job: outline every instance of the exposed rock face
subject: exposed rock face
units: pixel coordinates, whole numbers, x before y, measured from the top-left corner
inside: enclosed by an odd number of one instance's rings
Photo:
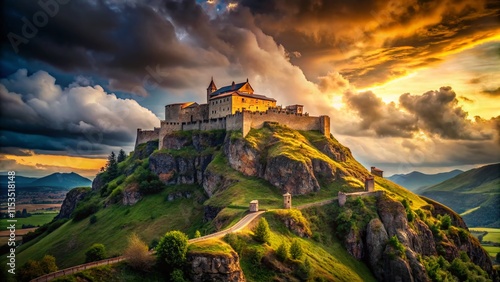
[[[138,185],[131,185],[133,186],[129,186],[123,191],[123,195],[122,200],[123,205],[133,205],[139,201],[142,197],[141,193],[138,190]]]
[[[474,263],[491,274],[492,270],[491,262],[487,254],[480,246],[479,242],[469,234],[467,238],[462,238],[457,234],[452,233],[441,240],[435,238],[428,226],[416,217],[410,226],[404,206],[399,202],[384,196],[378,199],[377,206],[379,218],[372,219],[366,227],[366,234],[365,239],[356,236],[363,233],[363,229],[357,233],[352,230],[344,241],[347,249],[352,255],[359,259],[366,259],[378,281],[431,281],[426,273],[425,268],[418,260],[418,255],[427,256],[435,256],[441,254],[446,260],[451,261],[459,256],[460,251],[465,251]],[[398,253],[388,242],[392,236],[397,236],[399,242],[404,246],[405,252],[401,257]],[[442,251],[438,254],[437,242]]]
[[[60,212],[56,217],[56,219],[70,218],[71,215],[75,209],[78,203],[85,198],[85,197],[90,191],[89,189],[79,188],[74,188],[67,193],[65,198],[61,206]]]
[[[261,160],[261,156],[257,150],[249,145],[245,140],[240,138],[234,139],[230,138],[230,136],[227,136],[224,143],[224,152],[227,157],[229,163],[232,168],[239,171],[245,175],[252,176],[259,176],[263,175],[263,169],[264,167],[260,160]]]
[[[166,184],[202,184],[204,172],[206,168],[212,159],[212,155],[184,156],[176,156],[166,153],[158,153],[152,155],[149,160],[149,169],[153,172],[158,175],[161,181]]]
[[[204,171],[202,185],[204,190],[208,196],[208,197],[212,197],[213,194],[218,191],[221,191],[227,188],[233,184],[236,183],[236,180],[228,178],[225,176],[212,170],[208,169]]]
[[[207,205],[205,206],[204,207],[204,219],[206,222],[211,221],[216,218],[216,217],[218,214],[222,209],[221,207],[216,207]]]
[[[102,178],[102,174],[97,174],[93,181],[92,182],[92,191],[96,191],[101,189],[104,184]]]
[[[319,191],[320,187],[313,171],[311,162],[303,162],[294,160],[282,155],[277,156],[267,160],[267,164],[264,175],[265,179],[275,186],[279,188],[284,192],[288,192],[294,195],[300,195],[312,192]]]
[[[222,255],[206,254],[197,254],[187,253],[187,262],[189,266],[190,276],[190,280],[195,282],[202,281],[228,281],[235,282],[246,281],[239,264],[239,258],[236,252],[231,251],[231,253]]]
[[[143,145],[144,144],[140,144],[139,147],[134,150],[133,157],[135,159],[143,159],[149,157],[157,148],[158,150],[158,140],[154,140],[156,141],[149,141]]]

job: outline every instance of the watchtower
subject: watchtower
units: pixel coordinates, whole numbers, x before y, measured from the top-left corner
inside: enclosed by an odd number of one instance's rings
[[[257,212],[259,210],[258,207],[258,200],[253,200],[250,202],[249,211],[252,212]]]
[[[284,209],[291,209],[292,205],[291,199],[292,201],[292,196],[291,194],[287,192],[286,194],[283,194],[283,197]]]

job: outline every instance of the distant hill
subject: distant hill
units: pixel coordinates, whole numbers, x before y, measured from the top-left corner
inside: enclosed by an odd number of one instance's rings
[[[40,178],[27,177],[16,175],[15,178],[16,187],[30,188],[43,187],[51,187],[68,190],[77,187],[86,187],[91,186],[92,181],[76,173],[72,172],[70,173],[54,173],[44,177]],[[0,176],[2,187],[7,187],[8,179],[8,175],[1,174]]]
[[[69,189],[77,187],[84,187],[91,186],[92,181],[76,173],[72,172],[70,173],[54,173],[50,175],[40,178],[29,184],[29,186],[43,186],[58,187],[65,188]]]
[[[453,177],[464,172],[460,170],[453,170],[453,171],[441,173],[433,174],[426,174],[416,171],[406,174],[396,174],[387,178],[395,183],[400,185],[414,192],[418,192],[423,189],[430,186],[437,184]]]
[[[420,194],[438,201],[446,205],[462,215],[469,227],[481,226],[482,227],[500,227],[500,191],[500,163],[485,166],[467,171],[436,185],[423,189]]]

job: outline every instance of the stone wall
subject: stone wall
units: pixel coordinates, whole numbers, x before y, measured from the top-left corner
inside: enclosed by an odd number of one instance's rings
[[[178,122],[173,122],[161,121],[161,125],[159,133],[159,147],[160,149],[163,148],[163,140],[166,134],[176,131],[181,131],[182,129],[182,123]]]
[[[159,139],[160,128],[154,128],[154,130],[143,130],[139,128],[138,130],[137,128],[137,133],[135,146],[139,145],[140,144],[146,143],[149,141],[151,141]]]
[[[339,206],[343,207],[346,202],[348,197],[366,197],[370,196],[379,197],[384,194],[384,191],[378,190],[380,191],[364,192],[346,193],[342,192],[338,192],[338,198]]]
[[[296,130],[318,130],[327,136],[330,136],[329,123],[329,116],[314,117],[298,114],[294,114],[283,111],[273,111],[271,110],[266,112],[249,112],[247,111],[243,112],[243,136],[247,135],[251,128],[255,128],[257,129],[262,128],[265,122],[277,122]],[[324,129],[328,124],[328,130]]]

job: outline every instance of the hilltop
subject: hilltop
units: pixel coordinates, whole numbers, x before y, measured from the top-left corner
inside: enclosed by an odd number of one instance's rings
[[[412,191],[413,192],[418,193],[422,190],[451,178],[464,172],[460,170],[452,170],[452,171],[434,174],[427,174],[416,171],[406,174],[396,174],[386,178],[395,183],[404,187]]]
[[[61,189],[65,189],[69,190],[76,187],[90,187],[92,182],[91,180],[73,172],[69,173],[55,173],[42,177],[38,178],[32,177],[24,177],[17,174],[15,178],[17,188],[18,187],[28,188],[47,187],[51,187]],[[9,181],[6,175],[1,175],[2,187],[6,187],[6,183]]]
[[[299,271],[305,260],[278,262],[275,253],[280,244],[288,244],[297,239],[304,247],[304,258],[308,258],[312,270],[311,279],[354,281],[390,281],[398,279],[413,279],[420,280],[433,274],[437,268],[452,276],[452,270],[433,265],[440,256],[449,263],[462,259],[470,268],[470,275],[483,276],[493,275],[491,261],[476,239],[469,234],[463,221],[457,214],[438,203],[426,201],[386,179],[375,177],[375,191],[385,191],[382,197],[349,198],[345,206],[340,208],[336,201],[323,206],[307,208],[302,211],[283,210],[283,192],[293,193],[292,206],[332,199],[340,192],[364,192],[364,179],[371,174],[354,159],[349,149],[341,144],[332,136],[328,137],[318,131],[297,131],[275,123],[266,123],[262,128],[250,130],[245,138],[241,132],[220,130],[174,132],[165,136],[162,148],[158,150],[158,141],[151,141],[138,145],[133,153],[118,165],[114,177],[109,169],[97,175],[90,188],[76,188],[68,193],[59,218],[37,234],[31,235],[19,249],[17,258],[20,266],[29,259],[40,259],[45,254],[53,254],[60,268],[83,263],[86,251],[93,243],[103,243],[111,255],[121,255],[127,244],[126,238],[135,232],[151,246],[168,230],[181,230],[192,238],[197,230],[203,235],[232,226],[248,212],[249,201],[257,199],[261,210],[270,210],[263,215],[270,223],[272,233],[270,245],[259,244],[253,240],[251,226],[235,237],[224,239],[229,245],[217,241],[192,245],[188,257],[194,261],[217,257],[226,261],[231,256],[231,269],[241,270],[248,281],[299,281],[304,273]],[[114,271],[122,272],[120,265]],[[477,264],[484,270],[479,272]]]
[[[462,215],[467,224],[471,227],[479,226],[484,227],[500,227],[500,212],[498,208],[500,205],[500,163],[485,166],[478,168],[469,170],[443,182],[420,191],[422,195],[436,200],[448,206],[458,213]]]

